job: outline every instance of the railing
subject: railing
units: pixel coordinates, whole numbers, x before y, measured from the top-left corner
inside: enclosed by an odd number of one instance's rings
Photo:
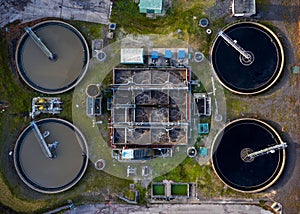
[[[55,54],[53,54],[41,40],[31,29],[30,27],[26,27],[24,28],[25,30],[32,39],[37,46],[42,50],[44,54],[46,54],[49,59],[51,60],[55,60]]]
[[[218,36],[220,36],[231,46],[236,50],[245,58],[248,60],[252,59],[251,58],[251,55],[244,50],[241,46],[237,44],[237,42],[233,40],[226,34],[221,30],[218,32]]]
[[[30,123],[32,127],[33,127],[35,131],[34,130],[34,135],[35,135],[40,146],[44,154],[49,158],[53,158],[53,156],[49,148],[47,143],[46,143],[44,138],[35,122],[33,121]]]
[[[246,156],[246,158],[250,158],[252,159],[256,157],[271,153],[273,153],[277,150],[281,150],[287,147],[287,145],[284,141],[283,143],[273,146],[254,152],[250,153]]]

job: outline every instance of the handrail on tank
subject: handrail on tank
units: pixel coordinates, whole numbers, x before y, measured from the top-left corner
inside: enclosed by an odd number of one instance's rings
[[[283,143],[269,147],[266,148],[255,152],[250,153],[245,157],[247,158],[251,158],[251,159],[256,157],[271,153],[273,153],[277,150],[281,150],[287,147],[287,143],[283,142]]]
[[[35,130],[34,133],[43,152],[46,156],[46,157],[51,158],[53,158],[53,155],[50,150],[47,143],[46,142],[38,127],[35,122],[36,121],[32,121],[30,124],[34,129]]]
[[[219,36],[223,38],[226,42],[236,50],[245,58],[248,60],[252,59],[251,58],[251,55],[244,50],[241,46],[237,44],[237,42],[233,40],[226,34],[221,30],[219,30],[218,35]]]
[[[24,29],[25,29],[25,30],[32,39],[37,46],[42,50],[44,54],[46,54],[49,59],[53,61],[56,60],[56,55],[49,50],[48,48],[37,35],[33,32],[31,28],[26,26]]]

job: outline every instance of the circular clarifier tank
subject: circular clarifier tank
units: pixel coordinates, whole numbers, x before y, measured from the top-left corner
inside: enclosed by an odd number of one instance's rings
[[[256,94],[264,91],[273,85],[279,77],[282,71],[284,63],[284,52],[280,41],[276,35],[268,28],[258,23],[250,22],[239,22],[241,23],[236,23],[218,32],[217,36],[213,44],[211,54],[213,67],[221,84],[232,92],[240,94]]]
[[[273,149],[273,151],[266,152],[265,148],[270,148],[277,145],[283,145],[281,138],[275,130],[265,122],[254,119],[245,118],[236,120],[226,125],[224,129],[219,132],[214,141],[212,148],[212,160],[214,171],[223,182],[224,183],[235,190],[243,192],[259,192],[271,186],[280,176],[283,170],[286,156],[284,147],[281,149]],[[246,156],[249,154],[255,154],[252,152],[256,152],[264,150],[266,153],[256,156]]]
[[[84,137],[78,129],[72,124],[64,120],[51,118],[53,119],[44,119],[30,124],[20,135],[16,143],[14,151],[14,163],[18,174],[24,183],[34,190],[44,193],[56,193],[64,191],[75,185],[82,177],[87,167],[88,161],[88,156],[87,145]],[[49,157],[47,152],[41,139],[41,135],[43,137],[46,145],[53,157]]]
[[[16,62],[18,71],[23,80],[32,88],[43,93],[55,94],[64,92],[76,86],[86,73],[89,61],[89,51],[88,46],[84,38],[78,30],[69,24],[59,21],[46,21],[38,24],[30,28],[27,28],[26,31],[20,40],[16,52]]]

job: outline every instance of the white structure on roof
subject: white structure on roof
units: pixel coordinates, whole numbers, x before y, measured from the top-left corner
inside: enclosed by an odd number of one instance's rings
[[[122,159],[133,159],[134,157],[134,150],[132,149],[125,149],[123,150],[122,151]]]
[[[256,14],[256,4],[255,0],[233,0],[232,5],[232,10],[233,16],[240,17],[250,17],[252,15]]]
[[[121,51],[121,63],[126,64],[142,64],[144,63],[143,56],[143,48],[122,48]]]

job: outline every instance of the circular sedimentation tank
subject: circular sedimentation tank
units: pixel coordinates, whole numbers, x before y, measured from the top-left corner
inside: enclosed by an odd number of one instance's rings
[[[217,134],[212,147],[212,162],[214,171],[223,183],[235,190],[242,192],[259,192],[271,186],[280,176],[283,170],[286,156],[285,149],[272,151],[273,152],[252,158],[245,158],[245,154],[258,151],[276,145],[283,143],[279,135],[271,126],[264,122],[256,119],[245,118],[236,120],[228,124]]]
[[[240,22],[231,25],[222,30],[232,41],[244,50],[249,57],[246,58],[227,41],[221,36],[219,31],[218,35],[214,41],[211,52],[212,64],[218,78],[222,85],[234,93],[243,94],[256,94],[264,91],[271,87],[278,79],[283,69],[284,61],[284,52],[281,43],[276,34],[264,25],[254,22]]]
[[[44,152],[35,129],[31,123],[20,135],[16,143],[14,151],[14,163],[18,174],[24,183],[36,191],[44,193],[56,193],[64,191],[75,185],[82,177],[87,167],[88,161],[88,148],[84,137],[80,131],[72,124],[64,120],[52,118],[50,119],[44,119],[34,122],[42,135],[49,135],[44,138],[48,146],[58,141],[55,151],[51,149],[54,158],[49,158]]]
[[[21,38],[17,47],[16,54],[16,63],[18,71],[23,80],[32,88],[43,93],[52,94],[62,93],[76,86],[86,73],[89,62],[89,48],[84,38],[78,30],[72,26],[64,22],[58,21],[44,21],[30,28],[34,34],[35,33],[38,38],[54,56],[52,60],[46,53],[45,49],[38,45],[39,42],[33,40],[29,33],[25,32]]]

